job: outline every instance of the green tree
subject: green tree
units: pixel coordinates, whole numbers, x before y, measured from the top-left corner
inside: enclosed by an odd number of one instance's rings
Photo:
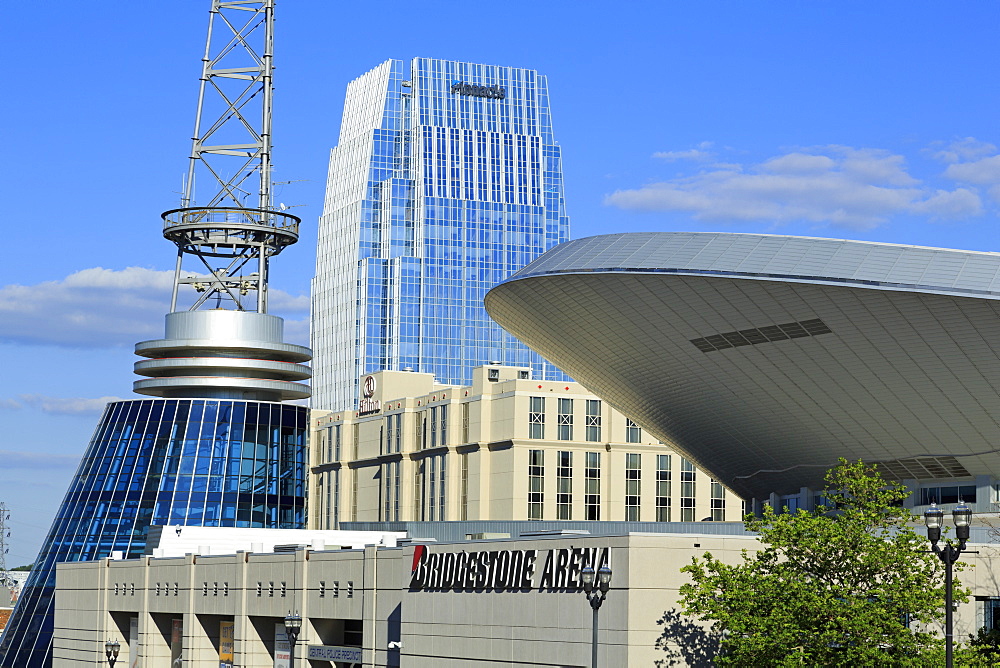
[[[681,606],[686,614],[713,623],[722,636],[718,666],[903,666],[936,665],[943,640],[924,626],[944,617],[944,569],[937,556],[928,551],[928,541],[914,531],[912,513],[900,505],[910,492],[898,483],[884,481],[874,467],[841,459],[839,465],[827,473],[824,495],[829,505],[812,511],[779,514],[766,507],[761,517],[746,516],[746,528],[758,534],[762,547],[758,552],[743,551],[742,564],[725,564],[708,553],[682,568],[693,580],[681,587]],[[956,600],[966,600],[968,591],[956,584]]]

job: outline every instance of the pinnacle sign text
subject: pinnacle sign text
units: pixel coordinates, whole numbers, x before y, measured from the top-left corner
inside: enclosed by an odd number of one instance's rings
[[[506,95],[506,91],[505,87],[496,85],[486,86],[467,83],[466,82],[454,81],[451,87],[450,92],[454,94],[468,95],[472,96],[497,99],[505,99]]]

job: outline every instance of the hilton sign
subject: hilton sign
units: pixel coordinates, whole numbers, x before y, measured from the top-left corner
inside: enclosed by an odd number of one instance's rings
[[[374,376],[368,375],[363,382],[363,396],[359,402],[358,415],[362,416],[380,412],[380,401],[372,398],[376,389],[376,381]]]
[[[597,569],[609,563],[609,548],[569,548],[546,550],[514,550],[443,552],[431,553],[426,545],[417,545],[414,549],[410,586],[410,591],[431,590],[444,591],[451,590],[480,591],[577,590],[582,589],[581,571],[586,565]]]

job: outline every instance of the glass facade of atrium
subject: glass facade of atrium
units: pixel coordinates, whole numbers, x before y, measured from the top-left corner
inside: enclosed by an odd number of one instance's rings
[[[149,399],[109,403],[60,507],[0,643],[0,666],[7,668],[39,668],[50,665],[56,563],[100,559],[120,550],[125,558],[141,556],[146,549],[146,534],[150,525],[298,528],[305,527],[305,487],[308,408],[264,402],[205,399]]]
[[[490,362],[532,367],[536,378],[561,380],[566,376],[495,324],[482,306],[486,291],[551,247],[568,239],[569,222],[564,203],[560,148],[553,138],[546,78],[532,70],[420,58],[409,61],[390,60],[349,84],[338,146],[332,151],[324,212],[320,224],[316,274],[313,284],[312,347],[314,351],[313,407],[339,409],[355,405],[360,377],[381,369],[407,369],[434,373],[439,383],[469,384],[473,367]]]

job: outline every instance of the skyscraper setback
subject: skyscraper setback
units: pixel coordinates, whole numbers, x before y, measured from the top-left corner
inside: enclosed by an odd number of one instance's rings
[[[380,369],[407,369],[434,373],[439,383],[468,384],[473,367],[492,361],[532,368],[537,378],[562,379],[562,373],[492,322],[481,304],[487,290],[553,246],[568,239],[569,223],[564,201],[560,148],[553,138],[546,77],[533,70],[418,58],[411,61],[388,60],[349,84],[338,145],[332,152],[313,283],[312,342],[314,352],[313,405],[318,408],[345,409],[357,402],[359,377]]]

